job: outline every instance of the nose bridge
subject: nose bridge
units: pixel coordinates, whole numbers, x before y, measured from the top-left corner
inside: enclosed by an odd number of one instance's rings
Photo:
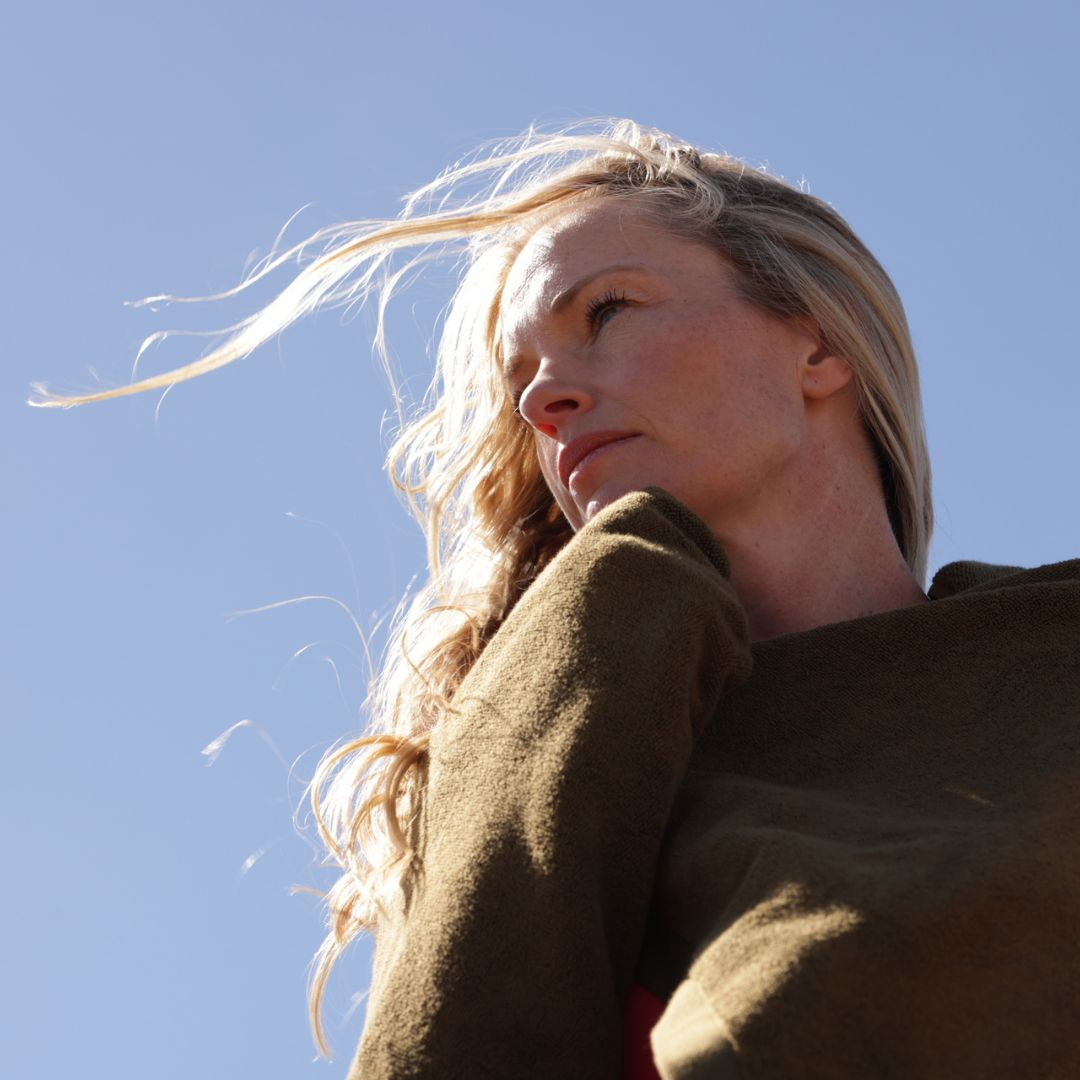
[[[536,374],[533,382],[555,386],[572,386],[579,382],[582,374],[580,361],[571,350],[550,345],[542,352]]]

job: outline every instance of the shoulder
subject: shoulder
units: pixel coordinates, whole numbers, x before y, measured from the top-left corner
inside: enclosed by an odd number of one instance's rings
[[[931,600],[939,600],[958,595],[1010,588],[1048,584],[1071,585],[1080,590],[1080,559],[1073,559],[1032,568],[993,564],[977,561],[957,561],[943,566],[934,576],[928,595]]]

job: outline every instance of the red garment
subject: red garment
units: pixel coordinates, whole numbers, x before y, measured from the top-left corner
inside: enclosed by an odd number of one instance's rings
[[[623,1020],[624,1038],[624,1048],[622,1080],[661,1080],[654,1062],[650,1041],[650,1032],[664,1011],[664,1002],[636,982],[632,988],[625,1008]]]

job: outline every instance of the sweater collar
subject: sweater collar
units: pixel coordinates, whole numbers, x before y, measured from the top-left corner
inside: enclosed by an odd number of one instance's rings
[[[936,572],[927,595],[932,600],[940,600],[960,593],[1048,582],[1080,581],[1080,558],[1029,569],[1007,565],[1000,565],[974,561],[960,561],[949,563]]]

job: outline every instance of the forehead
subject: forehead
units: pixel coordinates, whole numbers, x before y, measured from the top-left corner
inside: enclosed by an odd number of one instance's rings
[[[597,199],[575,207],[544,223],[532,233],[515,258],[508,273],[500,302],[500,321],[504,338],[549,311],[557,297],[583,277],[609,266],[640,266],[661,265],[673,249],[687,243],[666,230],[640,205],[627,200]]]

